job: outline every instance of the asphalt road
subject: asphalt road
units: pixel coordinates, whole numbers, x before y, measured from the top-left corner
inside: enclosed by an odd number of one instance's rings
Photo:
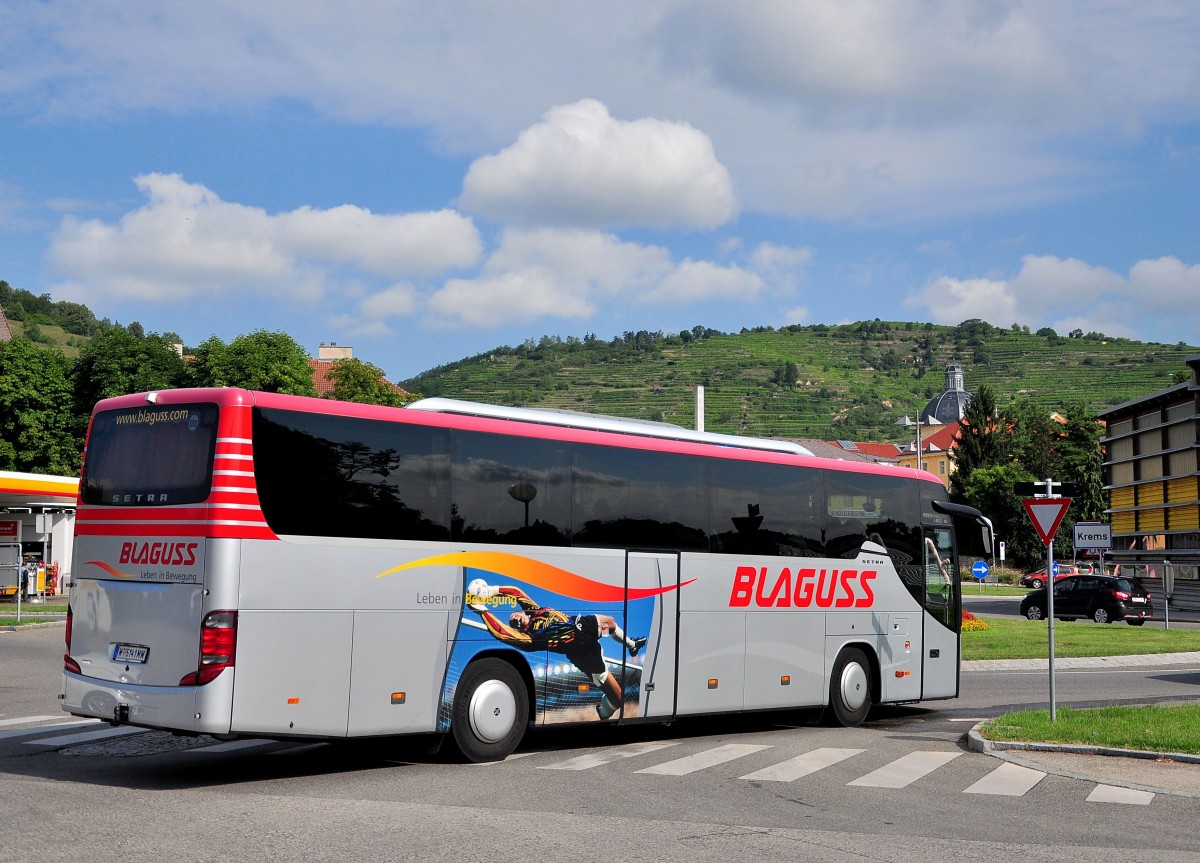
[[[549,732],[531,735],[516,756],[499,764],[466,765],[393,740],[334,745],[301,741],[239,741],[232,745],[151,731],[79,740],[105,726],[57,728],[12,719],[56,713],[62,629],[0,633],[0,723],[0,776],[0,795],[13,815],[0,837],[4,861],[271,860],[573,861],[595,857],[634,861],[883,861],[978,860],[1101,861],[1200,861],[1200,839],[1193,830],[1200,799],[1160,794],[1145,802],[1106,802],[1115,793],[1092,781],[1047,772],[1001,769],[1005,762],[966,749],[963,736],[976,720],[1044,701],[1047,683],[1041,673],[964,671],[958,700],[876,710],[860,729],[826,728],[814,714],[777,714],[681,721],[673,725]],[[1058,680],[1059,704],[1082,705],[1105,701],[1169,701],[1200,696],[1200,667],[1188,665],[1062,673]]]

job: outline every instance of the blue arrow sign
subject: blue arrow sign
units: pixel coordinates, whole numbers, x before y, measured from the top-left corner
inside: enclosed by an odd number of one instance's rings
[[[974,563],[972,567],[972,574],[976,579],[981,581],[985,580],[989,573],[990,569],[988,563],[982,560],[979,560]]]

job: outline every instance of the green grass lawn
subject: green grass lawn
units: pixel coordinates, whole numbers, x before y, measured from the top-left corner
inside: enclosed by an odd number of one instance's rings
[[[1055,721],[1051,723],[1048,709],[1013,712],[982,724],[979,730],[983,738],[994,741],[1032,741],[1128,749],[1165,753],[1200,754],[1200,705],[1108,707],[1085,709],[1057,708]]]
[[[1055,621],[1055,657],[1109,656],[1200,651],[1200,630],[1163,629],[1160,622],[1150,622],[1137,628],[1123,623],[1097,624],[1088,621]],[[1045,659],[1049,656],[1047,623],[1015,618],[981,617],[990,627],[986,630],[966,631],[962,633],[962,659],[967,660],[994,659]]]
[[[46,614],[66,615],[67,609],[67,604],[65,600],[42,603],[35,603],[21,602],[21,619],[18,623],[16,616],[17,606],[16,602],[7,600],[0,604],[0,626],[7,626],[26,625],[62,618],[47,618]]]
[[[1029,588],[1013,585],[986,583],[982,584],[976,580],[962,582],[962,593],[964,597],[981,596],[1018,596],[1023,597],[1030,592]]]
[[[1200,705],[1164,706],[1108,707],[1079,710],[1065,707],[1056,709],[1056,722],[1051,723],[1048,709],[1011,712],[981,725],[980,735],[993,741],[1029,741],[1072,744],[1162,752],[1200,754]],[[1056,621],[1055,630],[1055,658],[1183,652],[1200,650],[1200,631],[1167,629],[1153,622],[1137,628],[1125,624]],[[1048,623],[1017,619],[985,617],[989,629],[962,632],[963,659],[1048,658]]]

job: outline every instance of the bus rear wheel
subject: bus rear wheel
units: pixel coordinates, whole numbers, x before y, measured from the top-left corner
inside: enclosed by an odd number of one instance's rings
[[[837,724],[848,727],[860,725],[866,718],[873,704],[872,693],[873,680],[871,666],[866,655],[861,649],[849,647],[841,651],[833,667],[830,682],[830,704]]]
[[[452,710],[452,731],[457,748],[468,761],[481,762],[502,760],[514,751],[521,741],[527,726],[529,713],[528,692],[520,674],[508,663],[500,659],[485,658],[469,665],[458,682]]]

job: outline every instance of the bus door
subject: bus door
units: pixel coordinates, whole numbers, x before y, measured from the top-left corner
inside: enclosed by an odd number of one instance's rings
[[[952,530],[948,527],[925,527],[923,544],[924,600],[925,614],[922,690],[922,698],[955,697],[958,689],[959,635],[961,620],[959,594],[958,565]]]
[[[625,631],[629,638],[646,640],[635,657],[626,656],[624,669],[626,701],[625,717],[630,719],[641,717],[669,718],[675,714],[675,697],[678,655],[679,585],[680,559],[678,553],[642,552],[628,552],[626,561],[628,598],[626,606]]]

